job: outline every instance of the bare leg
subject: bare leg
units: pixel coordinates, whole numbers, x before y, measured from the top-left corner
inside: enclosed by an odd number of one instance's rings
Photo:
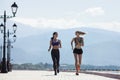
[[[81,66],[82,58],[82,54],[79,54],[79,66]]]
[[[78,72],[78,66],[79,62],[78,58],[79,58],[78,54],[76,54],[74,53],[75,62],[76,72],[77,74]]]

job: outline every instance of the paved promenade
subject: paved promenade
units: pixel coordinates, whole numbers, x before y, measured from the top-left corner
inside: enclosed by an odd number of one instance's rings
[[[117,80],[119,79],[110,78],[102,76],[95,75],[91,74],[88,74],[80,73],[79,76],[76,76],[75,73],[71,72],[61,72],[56,76],[54,76],[52,71],[13,71],[11,72],[7,73],[9,74],[1,74],[0,72],[0,80]]]

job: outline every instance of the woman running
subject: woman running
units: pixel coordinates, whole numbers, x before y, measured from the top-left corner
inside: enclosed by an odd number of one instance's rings
[[[76,74],[77,75],[79,75],[80,68],[82,57],[83,49],[82,51],[82,46],[84,46],[84,41],[82,37],[79,36],[85,34],[85,33],[80,31],[76,31],[75,33],[76,37],[72,39],[71,44],[73,51],[75,60]],[[73,48],[73,41],[75,44],[75,48]]]
[[[51,55],[53,62],[53,68],[55,73],[54,74],[54,75],[58,75],[56,74],[59,73],[59,67],[60,55],[59,48],[61,48],[61,42],[58,38],[57,40],[58,34],[59,33],[55,32],[54,31],[53,36],[50,41],[50,45],[48,51],[50,51],[51,50]],[[52,50],[50,49],[52,48]]]

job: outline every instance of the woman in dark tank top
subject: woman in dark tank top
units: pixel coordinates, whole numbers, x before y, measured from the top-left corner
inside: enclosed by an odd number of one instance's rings
[[[85,33],[80,31],[76,31],[75,33],[76,37],[72,39],[71,44],[73,51],[75,60],[76,74],[77,75],[79,75],[80,68],[82,57],[83,52],[82,48],[84,45],[84,41],[82,37],[80,37],[80,35],[84,35]],[[73,41],[75,44],[75,48],[73,48]]]
[[[51,50],[51,55],[53,63],[54,75],[58,75],[56,74],[59,73],[59,67],[60,63],[59,65],[60,57],[60,53],[59,48],[61,48],[61,42],[58,38],[57,40],[58,34],[59,33],[55,32],[54,31],[53,36],[50,41],[50,45],[48,51],[50,51]],[[50,49],[52,48],[52,50]]]

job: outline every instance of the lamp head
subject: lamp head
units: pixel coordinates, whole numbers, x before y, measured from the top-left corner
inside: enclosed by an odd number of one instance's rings
[[[17,11],[18,7],[16,3],[15,2],[11,5],[12,12],[13,14],[13,16],[14,18]]]
[[[15,35],[13,35],[13,37],[14,43],[16,40],[17,36]]]
[[[1,23],[0,26],[1,33],[3,33],[4,27],[3,23]]]
[[[13,30],[14,32],[15,33],[17,29],[17,26],[14,22],[13,26]]]

